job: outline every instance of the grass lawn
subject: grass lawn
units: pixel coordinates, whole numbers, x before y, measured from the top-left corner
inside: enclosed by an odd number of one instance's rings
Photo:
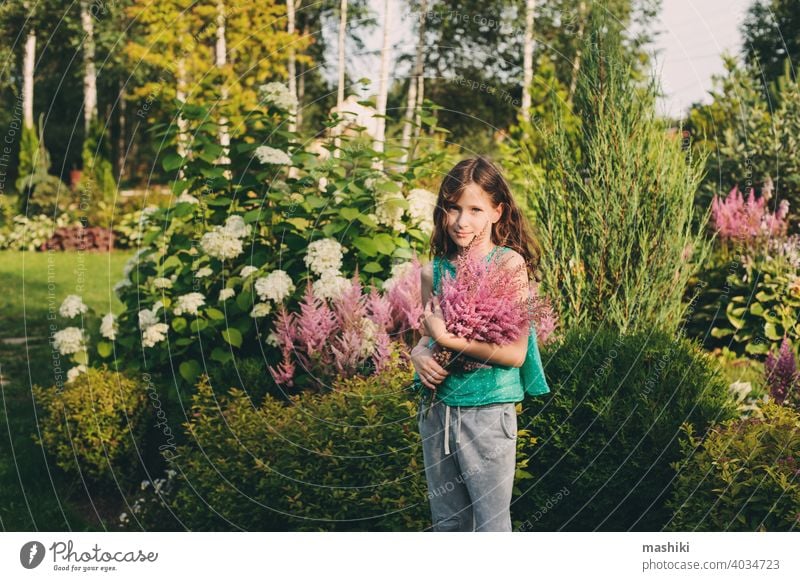
[[[65,326],[65,321],[57,316],[58,308],[66,295],[77,294],[100,315],[110,311],[119,312],[122,306],[111,290],[121,277],[124,264],[133,253],[127,251],[102,254],[85,252],[52,252],[48,253],[0,251],[0,373],[0,478],[0,531],[64,530],[105,530],[101,518],[106,507],[96,504],[101,500],[86,492],[80,482],[67,481],[54,466],[49,465],[41,448],[35,445],[31,437],[37,427],[30,388],[34,384],[49,386],[53,384],[55,362],[48,341],[53,323],[56,330]],[[63,373],[71,366],[68,361],[62,360]]]

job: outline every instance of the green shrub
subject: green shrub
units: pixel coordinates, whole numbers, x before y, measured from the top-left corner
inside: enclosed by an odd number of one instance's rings
[[[674,463],[673,467],[678,474],[668,506],[675,512],[666,529],[674,531],[794,531],[800,523],[800,416],[790,408],[773,403],[763,406],[764,417],[728,421],[712,429],[705,438],[695,437],[692,426],[683,426],[688,438],[680,442],[688,461]]]
[[[554,129],[545,133],[541,195],[533,206],[542,249],[543,288],[559,307],[559,318],[567,329],[608,323],[628,333],[658,326],[670,331],[677,330],[686,308],[681,299],[687,280],[708,251],[708,244],[692,225],[697,213],[692,202],[702,175],[703,160],[692,158],[679,134],[670,135],[669,127],[656,113],[655,102],[659,89],[655,79],[640,88],[633,67],[622,52],[613,25],[592,14],[584,43],[584,58],[572,112],[560,112]],[[581,123],[577,147],[570,141],[573,114]],[[700,221],[703,226],[709,214],[704,213]]]
[[[703,432],[714,420],[734,418],[737,413],[717,368],[692,342],[657,331],[626,336],[605,328],[598,331],[572,330],[561,344],[545,349],[543,354],[551,395],[526,401],[518,423],[536,437],[535,448],[527,450],[529,478],[516,481],[520,491],[512,504],[512,515],[516,528],[526,530],[614,531],[659,530],[671,516],[665,505],[675,471],[669,464],[682,458],[677,435],[684,420]]]
[[[192,419],[186,424],[190,444],[180,447],[175,461],[182,483],[171,502],[173,511],[188,528],[195,530],[418,531],[430,525],[420,439],[415,424],[415,407],[405,389],[414,379],[408,364],[395,357],[391,365],[381,375],[338,381],[331,392],[323,395],[305,393],[293,396],[288,405],[269,396],[258,408],[240,389],[231,389],[225,398],[216,397],[206,379],[201,381],[193,398]]]
[[[263,401],[264,397],[268,394],[279,399],[284,399],[283,391],[275,382],[271,375],[266,370],[267,363],[263,357],[247,357],[239,359],[231,360],[221,364],[216,364],[208,368],[211,386],[220,387],[226,391],[231,387],[240,387],[248,397],[258,405]]]
[[[142,437],[149,419],[147,393],[140,384],[122,374],[106,369],[89,369],[62,386],[58,385],[47,389],[34,386],[34,395],[44,412],[40,417],[40,435],[33,438],[53,456],[58,466],[68,473],[77,475],[104,488],[125,490],[132,481],[140,464],[139,459]]]

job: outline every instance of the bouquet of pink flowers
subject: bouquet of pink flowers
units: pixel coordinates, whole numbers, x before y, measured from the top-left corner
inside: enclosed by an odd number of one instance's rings
[[[465,339],[502,345],[509,344],[528,334],[537,314],[535,309],[530,308],[530,300],[520,299],[522,278],[517,270],[502,266],[496,255],[489,261],[476,255],[475,250],[469,245],[457,260],[455,278],[446,272],[442,279],[439,300],[446,328],[451,333]],[[434,357],[439,364],[452,372],[459,373],[490,366],[463,354],[458,354],[437,345],[434,351]]]

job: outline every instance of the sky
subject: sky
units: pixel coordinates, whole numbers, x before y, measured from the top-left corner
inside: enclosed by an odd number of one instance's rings
[[[708,92],[712,87],[712,75],[724,72],[721,55],[726,51],[737,54],[741,45],[739,26],[752,0],[662,0],[661,14],[654,29],[661,32],[652,48],[657,54],[654,64],[655,71],[660,73],[662,86],[667,96],[659,102],[659,111],[665,115],[680,116],[695,101],[709,102]],[[356,79],[366,77],[372,80],[372,93],[377,93],[379,77],[382,30],[378,27],[364,35],[365,51],[359,55],[353,50],[348,51],[348,73]],[[405,3],[400,0],[390,0],[390,41],[396,48],[394,55],[413,52],[412,19],[404,10]],[[384,0],[370,0],[373,11],[381,22]],[[335,78],[335,70],[327,70],[329,78]]]

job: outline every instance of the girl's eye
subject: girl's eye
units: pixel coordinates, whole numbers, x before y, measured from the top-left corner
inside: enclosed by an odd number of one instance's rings
[[[473,208],[473,212],[481,212],[482,210],[478,208]]]

